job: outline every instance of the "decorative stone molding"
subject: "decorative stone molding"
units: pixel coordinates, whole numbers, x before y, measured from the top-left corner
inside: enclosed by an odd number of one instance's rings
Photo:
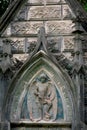
[[[0,67],[3,73],[7,73],[5,72],[10,71],[12,73],[11,76],[12,78],[12,74],[13,75],[15,71],[18,71],[16,70],[20,67],[16,68],[19,63],[21,63],[22,66],[22,62],[16,59],[13,59],[11,49],[11,45],[13,41],[10,39],[5,39],[1,41],[3,41],[3,52],[0,64]]]
[[[42,22],[31,22],[33,23],[29,22],[28,23],[24,22],[21,22],[23,23],[20,22],[12,24],[12,34],[32,34],[34,32],[36,34],[38,30],[43,24]]]
[[[7,97],[5,101],[3,112],[4,112],[2,116],[4,120],[5,119],[10,120],[11,124],[15,124],[16,121],[26,124],[27,120],[29,125],[32,124],[38,124],[42,123],[43,125],[43,122],[49,124],[51,121],[54,125],[54,123],[58,125],[58,123],[61,119],[65,122],[67,130],[68,129],[72,126],[68,126],[67,123],[68,122],[71,124],[72,119],[76,117],[76,112],[74,108],[75,104],[76,106],[74,98],[76,98],[74,94],[75,93],[74,88],[75,87],[72,82],[69,78],[66,72],[64,72],[57,61],[55,56],[51,55],[51,54],[47,49],[47,41],[45,37],[45,32],[44,27],[41,27],[41,28],[38,35],[38,43],[34,51],[31,56],[17,74],[10,85],[11,89],[9,87]],[[42,106],[44,107],[40,107],[39,116],[38,115],[38,105]],[[30,116],[26,115],[27,111],[28,111]],[[45,94],[47,94],[45,98],[40,98],[45,96]],[[38,117],[41,117],[41,120],[38,120]],[[43,78],[42,74],[45,74],[44,78]],[[24,107],[26,108],[26,112],[24,111]],[[36,103],[36,106],[31,104]],[[33,112],[32,109],[33,105],[34,107]],[[59,114],[63,112],[63,113],[65,115]],[[41,100],[44,99],[44,102]],[[43,79],[45,79],[45,83],[44,81]],[[38,103],[35,102],[37,100]],[[27,100],[27,104],[25,103]],[[35,100],[32,99],[35,98]],[[46,119],[46,121],[43,120]],[[53,116],[50,115],[52,114]]]
[[[61,18],[61,6],[60,5],[56,5],[54,6],[45,6],[47,7],[43,6],[41,7],[39,6],[35,7],[31,7],[29,11],[29,17],[28,15],[29,18],[28,19],[36,18],[37,20],[37,18],[41,19],[45,19],[46,17],[46,19],[51,18],[56,18],[54,17],[59,18]]]

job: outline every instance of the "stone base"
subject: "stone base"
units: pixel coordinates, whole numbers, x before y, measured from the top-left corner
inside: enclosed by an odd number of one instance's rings
[[[12,122],[11,125],[11,130],[72,130],[71,125],[71,123],[69,122],[56,122],[58,123],[54,122],[47,122],[49,123],[45,122],[33,123],[34,122],[31,123],[27,121],[21,121],[17,122]]]

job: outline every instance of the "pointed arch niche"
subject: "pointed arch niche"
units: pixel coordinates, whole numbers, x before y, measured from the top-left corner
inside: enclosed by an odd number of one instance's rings
[[[34,85],[34,87],[33,88],[32,82],[37,82],[41,83],[38,81],[38,77],[43,74],[44,74],[48,77],[48,81],[46,81],[51,83],[51,94],[48,94],[48,98],[50,98],[50,95],[54,96],[52,100],[52,104],[50,108],[49,104],[45,107],[45,111],[47,108],[48,113],[46,114],[48,114],[46,122],[50,123],[54,122],[57,123],[61,121],[64,122],[70,122],[68,123],[72,124],[72,119],[74,115],[74,108],[72,91],[71,90],[73,86],[70,80],[66,75],[59,65],[58,65],[54,62],[51,59],[44,51],[39,51],[27,61],[14,78],[12,82],[9,87],[8,94],[7,94],[4,106],[4,118],[12,123],[16,122],[17,123],[21,121],[31,123],[41,123],[41,120],[36,122],[30,119],[30,116],[31,112],[29,111],[33,111],[36,118],[38,114],[36,114],[34,113],[38,111],[37,106],[36,99],[38,96],[35,98],[33,98],[32,93],[33,91],[37,90],[37,86],[40,85],[41,85],[43,89],[43,84]],[[33,104],[33,110],[30,109],[32,109],[31,104]],[[41,91],[42,94],[42,89],[39,93],[39,89],[38,91],[39,95]],[[44,117],[41,119],[44,120]],[[32,103],[36,103],[36,107],[35,104]],[[50,109],[52,109],[51,111],[50,113]],[[44,110],[40,111],[43,112]],[[42,105],[43,107],[45,106],[43,105]],[[51,117],[49,116],[50,114],[51,116]],[[54,115],[55,117],[55,118],[53,117]],[[51,118],[52,116],[52,120]]]

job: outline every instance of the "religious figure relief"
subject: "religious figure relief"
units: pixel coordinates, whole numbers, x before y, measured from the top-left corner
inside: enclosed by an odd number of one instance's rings
[[[47,121],[52,121],[56,120],[57,110],[57,97],[55,87],[54,85],[50,80],[46,74],[43,73],[39,75],[38,79],[34,79],[32,84],[29,88],[29,91],[27,96],[28,96],[27,102],[28,108],[30,119],[31,121],[35,121],[37,122],[42,120]]]

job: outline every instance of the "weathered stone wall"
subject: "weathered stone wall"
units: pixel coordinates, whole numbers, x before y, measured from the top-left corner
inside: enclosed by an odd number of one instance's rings
[[[52,53],[54,55],[59,55],[58,59],[58,63],[61,65],[62,63],[62,67],[65,67],[64,69],[66,71],[70,74],[71,78],[73,74],[69,73],[72,66],[75,57],[74,57],[77,52],[73,53],[77,49],[75,43],[76,42],[74,38],[76,38],[77,37],[76,33],[71,33],[78,30],[77,27],[78,27],[74,20],[75,20],[76,16],[71,10],[65,0],[48,0],[50,1],[42,0],[44,1],[38,0],[28,0],[28,2],[24,4],[22,8],[20,10],[17,15],[11,22],[3,34],[0,38],[0,65],[1,69],[0,82],[1,86],[0,87],[0,111],[3,111],[1,110],[8,85],[10,82],[13,76],[18,70],[21,66],[31,54],[34,50],[38,42],[37,40],[39,28],[44,25],[46,33],[45,35],[47,39],[47,45],[48,51]],[[84,64],[85,65],[87,65],[87,47],[86,43],[87,39],[87,35],[85,31],[83,29],[84,33],[80,35],[77,36],[79,37],[82,44],[82,49],[81,53],[83,58]],[[64,59],[67,59],[71,62],[64,62],[63,63]],[[69,70],[69,71],[67,71],[66,67],[66,65]],[[78,88],[76,88],[76,93],[78,90]],[[81,49],[81,46],[77,48]],[[73,70],[72,68],[72,72],[74,72]],[[15,130],[15,128],[11,129]]]
[[[23,50],[23,54],[24,53],[28,52],[28,48],[32,46],[33,43],[36,44],[37,36],[38,31],[41,26],[45,26],[46,33],[47,37],[48,40],[49,38],[48,45],[49,43],[51,49],[53,52],[57,52],[56,49],[62,51],[66,51],[65,55],[67,56],[67,55],[69,51],[69,57],[68,55],[69,60],[71,57],[71,53],[70,51],[71,49],[72,51],[74,42],[73,41],[72,28],[73,24],[71,19],[74,17],[75,17],[68,5],[67,5],[65,1],[61,1],[61,3],[60,4],[60,0],[59,1],[55,0],[55,1],[34,1],[27,1],[29,2],[25,4],[11,23],[5,32],[4,32],[2,41],[3,43],[3,39],[9,38],[7,39],[11,40],[12,48],[14,47],[15,51],[16,49],[20,54]],[[51,47],[51,42],[54,42],[54,45]],[[35,38],[35,42],[34,40]]]

